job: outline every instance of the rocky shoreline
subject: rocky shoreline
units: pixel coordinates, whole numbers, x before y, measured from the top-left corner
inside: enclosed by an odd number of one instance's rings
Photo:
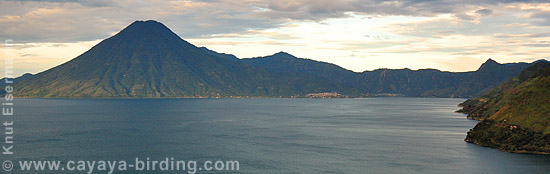
[[[461,109],[455,112],[468,114],[466,118],[480,121],[474,128],[470,129],[465,139],[466,142],[473,143],[482,146],[495,148],[506,152],[550,155],[550,63],[544,62],[540,62],[524,70],[520,74],[479,97],[467,100],[460,104]]]
[[[498,122],[491,120],[482,120],[474,128],[469,131],[465,139],[466,142],[473,143],[481,146],[494,148],[505,152],[533,154],[543,154],[547,155],[550,154],[550,135],[532,131],[531,129],[525,128],[515,125]]]

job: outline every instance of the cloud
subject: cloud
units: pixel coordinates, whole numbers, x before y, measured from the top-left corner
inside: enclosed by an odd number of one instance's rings
[[[350,13],[371,16],[403,15],[408,16],[425,16],[432,17],[444,14],[451,14],[462,20],[469,21],[479,20],[476,14],[482,16],[494,14],[494,10],[488,8],[502,4],[511,4],[534,11],[531,17],[537,20],[532,23],[544,26],[550,25],[548,12],[540,12],[546,6],[537,6],[538,1],[492,0],[479,1],[475,0],[451,0],[447,1],[415,0],[388,1],[384,0],[207,0],[197,1],[189,0],[149,1],[127,0],[118,1],[112,0],[99,0],[95,1],[85,0],[6,0],[0,2],[0,38],[10,38],[18,42],[65,42],[101,39],[111,35],[135,20],[155,19],[163,22],[183,37],[190,38],[207,37],[213,34],[219,34],[239,32],[254,29],[265,29],[274,28],[293,21],[311,20],[320,22],[332,18],[343,18],[350,17]],[[516,5],[527,3],[536,5],[524,6]]]
[[[546,41],[539,41],[539,42],[527,44],[524,44],[524,46],[533,47],[550,47],[550,42]]]
[[[469,21],[476,19],[475,17],[467,14],[455,14],[456,17],[462,20]]]
[[[30,2],[40,2],[59,3],[77,3],[86,6],[95,7],[99,7],[112,6],[118,4],[117,1],[109,0],[6,0],[9,1]]]
[[[113,21],[96,15],[103,13],[111,13],[120,14],[117,12],[109,12],[110,8],[90,8],[78,3],[68,3],[36,2],[32,1],[26,2],[0,1],[0,10],[3,14],[0,17],[0,38],[9,39],[13,39],[16,43],[39,42],[55,42],[82,41],[95,40],[99,38],[104,38],[111,35],[112,32],[120,29],[121,21]]]
[[[145,20],[152,19],[161,21],[177,32],[180,36],[194,38],[212,34],[229,33],[258,28],[272,28],[284,22],[276,20],[265,20],[268,18],[253,15],[255,10],[254,0],[224,1],[138,1],[131,0],[121,1],[109,1],[105,0],[100,2],[88,1],[0,1],[0,38],[9,38],[17,42],[70,42],[103,39],[120,30],[135,20]]]
[[[493,13],[493,11],[489,9],[480,9],[482,10],[477,10],[475,13],[479,14],[483,16],[485,16],[489,15]]]
[[[40,56],[37,54],[23,54],[19,56],[24,57],[30,57],[28,56],[32,57]]]
[[[550,37],[550,32],[545,32],[541,33],[537,33],[521,34],[504,34],[496,35],[493,37],[498,38],[543,38]]]
[[[528,36],[532,38],[545,37],[550,37],[550,32],[547,32],[543,33],[539,33],[531,34]]]
[[[526,60],[533,57],[538,58],[548,55],[548,40],[550,36],[550,3],[540,0],[338,0],[131,0],[0,0],[0,39],[13,39],[15,43],[13,50],[37,72],[70,59],[86,50],[99,40],[109,37],[136,20],[157,20],[165,24],[180,36],[194,44],[205,46],[220,52],[231,53],[241,57],[249,57],[272,54],[278,51],[287,51],[302,57],[314,58],[338,64],[357,71],[384,66],[397,68],[410,66],[420,68],[436,64],[419,65],[414,62],[455,60],[464,59],[484,61],[488,57],[502,57],[503,62]],[[57,55],[50,54],[58,49],[72,54]],[[58,58],[55,63],[45,64],[50,58]],[[448,66],[449,70],[465,70]],[[32,65],[33,60],[41,62]],[[91,41],[84,44],[78,42]],[[457,67],[470,67],[461,65]]]
[[[536,12],[530,16],[536,20],[533,22],[535,25],[544,26],[550,26],[550,11],[544,11],[542,12]]]
[[[277,18],[305,19],[320,20],[326,17],[332,17],[345,16],[345,12],[354,12],[372,15],[396,15],[419,16],[436,16],[440,14],[455,14],[466,18],[465,13],[472,9],[487,6],[492,6],[504,4],[525,3],[536,3],[545,1],[505,0],[449,0],[445,1],[427,0],[402,0],[398,1],[376,0],[281,0],[271,0],[266,8],[270,10],[265,12],[266,16]],[[485,16],[489,15],[494,12],[490,9],[478,9],[475,13]]]

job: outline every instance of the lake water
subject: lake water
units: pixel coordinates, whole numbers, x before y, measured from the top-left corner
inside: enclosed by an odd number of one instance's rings
[[[474,145],[463,141],[467,131],[475,125],[477,121],[467,120],[464,114],[454,113],[462,99],[396,98],[369,98],[365,99],[130,99],[126,100],[112,99],[16,99],[15,104],[15,130],[14,155],[10,157],[10,161],[30,160],[133,160],[137,157],[143,159],[162,160],[169,156],[181,160],[237,160],[240,164],[238,173],[421,173],[425,174],[456,173],[496,173],[550,173],[550,156],[514,154]],[[133,171],[120,172],[114,173],[137,173]],[[2,155],[0,160],[4,161],[6,156]],[[181,171],[172,173],[187,173]]]

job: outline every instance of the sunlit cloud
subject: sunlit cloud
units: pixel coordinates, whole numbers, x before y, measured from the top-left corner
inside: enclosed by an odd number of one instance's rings
[[[75,42],[65,43],[15,43],[7,42],[8,44],[4,43],[0,45],[0,60],[2,63],[6,59],[14,59],[14,64],[13,62],[15,76],[26,73],[37,73],[42,71],[46,68],[57,66],[83,53],[89,49],[94,45],[100,42],[100,40],[96,40],[94,41]]]

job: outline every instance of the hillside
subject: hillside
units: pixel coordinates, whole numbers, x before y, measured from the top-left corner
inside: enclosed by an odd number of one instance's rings
[[[304,74],[310,77],[315,79],[319,79],[329,81],[337,83],[341,83],[345,84],[349,86],[357,86],[357,82],[359,81],[360,74],[354,72],[343,68],[337,65],[329,63],[323,62],[307,59],[298,58],[288,53],[284,52],[280,52],[269,56],[245,59],[241,59],[240,61],[253,66],[257,67],[264,68],[272,72],[283,73]]]
[[[332,91],[343,93],[354,90],[333,83],[301,76],[272,73],[263,69],[236,62],[225,55],[224,57],[218,56],[213,52],[199,48],[183,40],[164,25],[155,21],[136,21],[115,35],[99,43],[81,55],[63,64],[20,81],[16,86],[15,95],[22,97],[54,97],[83,98],[87,97],[124,98],[205,97],[237,97],[260,96],[274,97],[303,95],[309,93]]]
[[[423,69],[419,70],[401,69],[396,70],[388,69],[383,69],[372,71],[366,71],[362,73],[361,86],[369,93],[395,93],[402,94],[406,96],[429,97],[445,97],[468,98],[478,96],[490,89],[521,72],[525,68],[531,64],[525,63],[516,63],[500,64],[490,59],[483,63],[477,71],[467,72],[447,72],[434,69]]]
[[[505,151],[521,153],[535,153],[550,154],[550,62],[540,62],[527,68],[518,75],[486,93],[480,97],[468,100],[461,104],[463,108],[457,112],[467,113],[469,119],[482,120],[473,129],[469,131],[465,141],[484,146],[493,147]]]
[[[478,70],[470,72],[447,72],[434,69],[422,69],[418,70],[402,69],[381,69],[359,73],[354,72],[333,64],[302,58],[298,58],[283,51],[273,55],[240,60],[240,61],[259,68],[264,68],[272,72],[280,72],[300,74],[306,74],[312,78],[325,80],[337,83],[342,83],[348,86],[352,86],[359,89],[362,96],[375,96],[383,94],[402,96],[425,97],[446,97],[469,98],[478,96],[490,89],[521,72],[522,70],[530,65],[529,63],[515,63],[501,64],[491,59],[482,64]]]

